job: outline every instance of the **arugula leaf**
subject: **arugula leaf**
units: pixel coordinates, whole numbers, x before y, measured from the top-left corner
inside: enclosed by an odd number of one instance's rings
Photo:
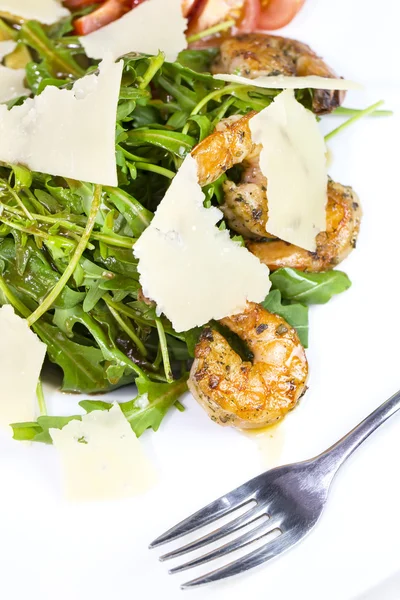
[[[283,268],[276,271],[269,276],[272,283],[273,289],[278,289],[281,293],[284,299],[290,300],[307,304],[323,304],[327,302],[335,295],[344,292],[351,286],[351,282],[348,277],[344,272],[334,270],[320,273],[307,273],[289,268]]]
[[[28,85],[34,94],[37,95],[41,93],[44,89],[46,87],[50,85],[60,87],[69,83],[68,79],[55,78],[49,71],[45,63],[39,64],[31,62],[25,66],[26,74],[26,78]]]
[[[168,411],[177,401],[187,389],[187,377],[168,384],[148,382],[139,377],[136,382],[138,388],[139,394],[135,399],[129,402],[120,404],[121,409],[124,415],[127,419],[136,435],[140,437],[146,429],[151,428],[155,431],[157,431],[163,419]],[[84,401],[79,403],[86,412],[91,412],[94,410],[109,410],[113,404],[88,401]]]
[[[20,32],[21,40],[36,51],[41,56],[48,71],[56,78],[62,74],[68,77],[73,77],[78,78],[84,75],[85,71],[79,66],[67,49],[57,48],[52,40],[46,34],[42,26],[37,21],[27,21],[22,26]]]
[[[198,342],[204,327],[196,327],[184,333],[185,340],[188,350],[190,356],[194,359],[195,353],[195,348]]]
[[[121,410],[131,426],[137,437],[141,436],[145,430],[151,428],[156,432],[162,421],[169,410],[187,389],[187,376],[178,381],[168,384],[149,383],[144,380],[138,379],[138,385],[139,395],[132,401],[120,404]],[[80,414],[68,417],[57,417],[47,416],[39,417],[36,423],[16,423],[11,425],[14,439],[21,441],[31,441],[51,444],[52,442],[49,432],[52,428],[61,429],[72,420],[81,420]],[[78,404],[88,413],[98,410],[107,411],[112,408],[112,404],[98,400],[85,400]]]
[[[61,367],[64,376],[61,391],[68,392],[95,393],[109,391],[115,387],[109,383],[107,378],[103,355],[100,349],[94,347],[89,345],[83,345],[69,339],[67,335],[57,327],[47,323],[37,322],[34,326],[35,331],[47,346],[47,353],[50,360],[54,363]]]
[[[149,145],[159,147],[167,151],[180,158],[184,158],[187,153],[190,152],[196,143],[196,140],[192,137],[178,132],[162,130],[145,130],[142,129],[138,130],[133,130],[128,133],[128,138],[126,143],[131,146],[140,146]]]
[[[21,254],[18,255],[18,249],[15,243],[10,239],[6,238],[0,244],[0,258],[5,262],[5,269],[3,275],[6,281],[18,291],[35,300],[38,304],[42,302],[49,290],[53,288],[59,280],[59,276],[50,266],[45,257],[30,240],[24,245],[23,261],[19,269],[18,259]],[[81,302],[86,295],[82,292],[77,292],[66,286],[55,302],[55,306],[59,308],[72,308]]]
[[[277,314],[287,321],[288,324],[295,328],[302,344],[306,349],[308,346],[308,329],[309,331],[308,315],[309,307],[299,303],[294,303],[290,302],[286,304],[282,302],[281,293],[279,290],[275,289],[270,292],[261,304],[267,310],[272,313]]]
[[[138,237],[148,227],[154,215],[132,196],[120,189],[106,187],[110,200],[125,218],[132,230],[133,236]]]
[[[193,70],[200,73],[210,71],[211,65],[214,59],[219,51],[217,48],[209,48],[202,50],[184,50],[180,52],[178,56],[178,60],[180,64]]]

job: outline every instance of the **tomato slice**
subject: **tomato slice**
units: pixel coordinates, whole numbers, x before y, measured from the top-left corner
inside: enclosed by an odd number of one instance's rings
[[[82,8],[86,6],[92,5],[95,3],[102,3],[106,0],[64,0],[64,5],[69,9],[78,9]]]
[[[238,25],[239,31],[244,32],[254,32],[257,28],[261,13],[261,0],[246,0],[244,7],[243,15]]]
[[[288,24],[296,15],[302,7],[305,1],[306,0],[269,0],[265,8],[260,7],[260,14],[257,25],[257,28],[263,30],[272,30],[281,28]]]
[[[89,14],[79,18],[74,21],[75,31],[77,35],[86,35],[118,19],[131,10],[132,6],[132,0],[106,0],[101,6]]]
[[[196,7],[204,0],[182,0],[182,13],[184,17],[189,18],[190,18],[193,13],[196,9]]]

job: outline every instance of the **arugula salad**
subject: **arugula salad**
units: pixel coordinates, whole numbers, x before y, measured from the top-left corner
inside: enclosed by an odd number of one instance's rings
[[[210,330],[227,339],[241,359],[250,363],[256,353],[225,322],[213,321],[179,332],[142,289],[134,246],[150,225],[155,213],[186,157],[225,123],[264,110],[280,94],[280,90],[219,80],[210,73],[220,51],[218,44],[198,44],[209,32],[196,36],[197,47],[182,50],[175,62],[168,62],[162,51],[152,56],[133,51],[123,57],[123,71],[117,111],[115,148],[118,173],[118,187],[101,186],[74,179],[32,171],[25,165],[0,162],[0,304],[10,304],[47,347],[47,359],[60,369],[61,391],[89,395],[80,405],[86,412],[109,410],[112,405],[97,396],[128,385],[137,385],[138,396],[132,386],[132,401],[119,405],[137,437],[150,428],[156,432],[167,412],[185,410],[179,399],[187,392],[189,375],[199,341],[210,340]],[[26,95],[8,101],[8,111],[23,104],[27,94],[37,97],[50,86],[69,90],[75,81],[98,70],[99,61],[87,57],[73,29],[73,20],[94,10],[91,4],[49,26],[5,14],[0,20],[0,39],[16,42],[15,49],[2,60],[5,67],[25,70]],[[294,264],[279,266],[279,260],[270,273],[271,289],[260,305],[263,310],[282,318],[297,335],[302,348],[308,347],[308,316],[311,304],[322,304],[348,289],[351,281],[342,270],[298,268]],[[12,423],[14,439],[51,443],[50,429],[62,429],[69,421],[81,419],[76,409],[68,418],[47,414],[40,381],[37,391],[41,413],[36,422]],[[204,208],[224,206],[228,181],[239,186],[243,173],[241,164],[234,164],[204,187]],[[234,226],[225,210],[218,225],[239,247],[250,248],[255,239]],[[296,101],[311,110],[318,90],[307,88],[295,90]],[[348,115],[351,122],[378,109],[378,104],[363,111],[335,107],[332,114]],[[276,238],[266,235],[256,243],[276,243]],[[76,144],[80,145],[80,132],[76,130]],[[348,125],[348,121],[327,138]],[[95,131],[92,144],[98,143]]]

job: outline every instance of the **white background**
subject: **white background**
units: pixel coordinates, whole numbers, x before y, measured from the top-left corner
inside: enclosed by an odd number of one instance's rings
[[[167,565],[157,562],[159,552],[147,550],[148,543],[169,527],[209,501],[259,473],[264,467],[310,457],[326,448],[400,387],[400,290],[399,245],[400,200],[399,193],[400,158],[399,7],[397,0],[308,0],[302,13],[283,33],[309,43],[340,75],[365,83],[365,91],[348,94],[346,106],[362,107],[382,98],[398,113],[394,118],[364,120],[330,143],[333,156],[331,177],[356,188],[365,212],[358,248],[342,266],[354,282],[351,290],[326,305],[311,310],[310,363],[310,389],[299,406],[273,434],[266,457],[261,457],[255,441],[236,431],[215,426],[189,395],[185,400],[186,413],[172,412],[158,433],[147,432],[141,440],[160,473],[157,486],[144,497],[114,503],[69,505],[62,500],[59,460],[51,447],[21,445],[0,435],[0,597],[9,600],[126,600],[138,597],[180,600],[179,584],[200,573],[168,576]],[[300,545],[277,560],[243,576],[211,587],[185,593],[195,600],[236,600],[251,596],[284,600],[353,600],[400,570],[400,416],[393,418],[348,461],[335,481],[325,514],[314,532]],[[67,413],[74,411],[78,398],[65,396],[50,403],[51,411]],[[391,600],[400,598],[399,578],[390,592],[379,589],[372,595],[362,595],[364,600]],[[323,126],[328,131],[338,123],[329,117]]]

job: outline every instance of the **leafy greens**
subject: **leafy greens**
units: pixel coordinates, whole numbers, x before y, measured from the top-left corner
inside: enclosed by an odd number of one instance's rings
[[[151,221],[156,208],[187,153],[208,135],[223,118],[260,110],[269,105],[279,91],[225,83],[213,79],[208,70],[217,50],[182,50],[176,63],[165,62],[163,55],[147,56],[134,53],[125,57],[116,124],[116,154],[119,184],[117,188],[97,187],[87,183],[32,172],[24,167],[0,163],[0,304],[11,303],[19,314],[26,318],[48,349],[48,358],[59,367],[63,375],[62,390],[89,394],[109,391],[135,382],[140,394],[120,407],[138,437],[149,427],[156,431],[165,415],[187,388],[187,373],[201,327],[178,335],[165,317],[158,317],[153,305],[142,296],[133,245]],[[87,58],[72,31],[71,17],[47,28],[31,20],[17,26],[11,21],[0,20],[0,30],[19,44],[12,57],[14,68],[25,68],[27,85],[36,96],[49,85],[68,87],[78,78],[97,69],[97,64]],[[280,269],[271,275],[273,289],[263,303],[265,309],[280,315],[296,328],[304,347],[308,342],[308,304],[327,302],[332,296],[347,289],[350,283],[346,275],[337,271],[308,275],[291,269]],[[13,424],[15,439],[51,443],[49,429],[61,427],[80,416],[53,417],[42,415],[36,423]],[[205,188],[206,206],[221,204],[224,176]],[[110,409],[110,404],[97,400],[87,400],[79,404],[87,412]],[[308,94],[299,91],[299,100],[309,104]],[[20,98],[9,103],[9,107],[24,101]],[[232,236],[239,243],[244,243],[240,236]],[[92,210],[97,193],[97,211]],[[82,14],[92,9],[86,6]]]

